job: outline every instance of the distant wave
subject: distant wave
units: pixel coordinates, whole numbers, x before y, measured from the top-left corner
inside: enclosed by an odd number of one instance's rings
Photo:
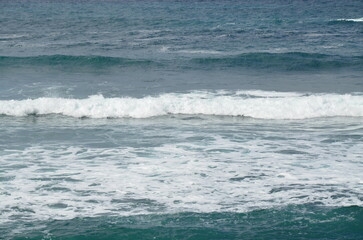
[[[64,66],[75,67],[79,66],[102,67],[123,66],[138,65],[149,65],[153,63],[153,62],[149,60],[145,60],[133,59],[119,57],[97,56],[84,56],[62,55],[42,55],[40,56],[21,57],[5,56],[0,56],[0,67],[2,66],[27,65],[39,65],[60,66]]]
[[[363,16],[362,18],[348,19],[343,19],[345,18],[341,19],[337,19],[337,21],[353,22],[363,22]]]
[[[160,50],[161,52],[176,53],[192,54],[207,55],[224,54],[224,52],[220,51],[212,50],[194,49],[187,49],[177,50],[170,48],[172,47],[163,46]]]
[[[0,34],[0,41],[12,40],[15,39],[22,38],[27,36],[29,35],[23,34]]]
[[[178,53],[193,54],[198,54],[215,55],[222,54],[224,53],[220,51],[210,50],[179,50],[174,52]]]
[[[169,65],[174,68],[185,67],[191,69],[220,68],[244,68],[259,69],[288,70],[292,71],[330,69],[350,67],[359,69],[363,69],[363,56],[348,56],[330,55],[311,53],[298,52],[278,53],[259,52],[257,53],[247,53],[236,55],[223,55],[222,53],[214,56],[202,57],[192,57],[188,59],[181,59],[177,61],[161,61],[149,59],[134,59],[118,57],[96,56],[82,56],[60,55],[49,55],[26,57],[22,57],[0,56],[0,67],[23,66],[23,65],[30,66],[51,66],[69,68],[83,68],[88,67],[94,69],[112,67],[118,67],[141,66],[139,67],[151,66],[168,67]]]
[[[310,94],[269,92],[263,91],[241,91],[233,93],[219,92],[215,93],[203,91],[204,92],[178,93],[163,94],[158,96],[149,96],[142,98],[132,98],[128,97],[118,98],[105,98],[101,95],[90,96],[86,99],[42,98],[22,100],[6,100],[0,101],[0,115],[17,116],[59,114],[74,117],[105,118],[145,118],[175,114],[202,115],[233,116],[241,116],[264,119],[301,119],[321,117],[350,116],[348,117],[363,117],[363,94],[347,94],[343,95],[335,94]]]
[[[262,52],[258,53],[248,53],[231,56],[214,57],[198,58],[194,59],[194,63],[203,64],[209,66],[241,67],[251,68],[268,69],[295,70],[307,70],[330,69],[346,67],[363,67],[363,56],[349,57],[342,56],[311,53],[296,52],[280,53],[269,53]]]

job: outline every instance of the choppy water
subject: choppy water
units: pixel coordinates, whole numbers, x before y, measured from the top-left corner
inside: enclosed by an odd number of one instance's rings
[[[0,239],[295,239],[361,239],[363,235],[363,50],[362,1],[264,1],[0,1]]]

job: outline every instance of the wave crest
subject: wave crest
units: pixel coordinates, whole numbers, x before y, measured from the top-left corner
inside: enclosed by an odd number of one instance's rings
[[[350,22],[363,22],[363,17],[361,18],[347,19],[337,19],[337,21]]]
[[[142,98],[132,98],[128,97],[118,98],[106,98],[101,95],[95,95],[85,99],[47,98],[42,98],[22,100],[6,100],[0,101],[0,115],[17,116],[59,114],[66,116],[76,117],[103,118],[146,118],[173,114],[200,115],[235,116],[241,116],[264,119],[301,119],[321,117],[333,117],[338,116],[359,117],[363,116],[363,94],[347,94],[343,95],[335,94],[310,94],[269,92],[263,91],[239,91],[234,93],[220,92],[214,93],[206,92],[176,93],[164,94],[157,96],[149,96]]]

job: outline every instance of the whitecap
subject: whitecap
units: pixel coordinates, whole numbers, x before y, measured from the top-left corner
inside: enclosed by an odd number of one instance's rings
[[[101,95],[96,95],[83,99],[53,98],[46,97],[34,99],[18,100],[4,100],[0,101],[0,114],[11,116],[24,116],[36,113],[37,115],[58,114],[74,117],[105,118],[146,118],[159,116],[183,114],[190,115],[242,116],[263,119],[302,119],[324,117],[335,117],[339,116],[354,117],[363,117],[363,97],[361,93],[349,94],[329,94],[325,93],[317,94],[305,94],[307,93],[256,91],[240,91],[233,93],[228,92],[220,93],[204,91],[185,93],[174,93],[162,94],[158,96],[148,96],[141,98],[122,97],[110,98],[106,98]]]
[[[361,18],[357,18],[347,19],[343,18],[341,19],[337,19],[337,21],[342,21],[357,22],[363,22],[363,17]]]

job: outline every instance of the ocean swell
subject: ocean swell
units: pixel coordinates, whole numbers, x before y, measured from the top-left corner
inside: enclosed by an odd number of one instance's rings
[[[17,116],[38,115],[57,114],[74,117],[105,118],[146,118],[159,116],[183,114],[190,115],[242,116],[263,119],[301,119],[323,117],[334,117],[338,116],[357,117],[363,117],[363,95],[359,93],[342,95],[336,94],[311,94],[285,93],[258,91],[241,91],[233,93],[219,92],[215,93],[203,91],[202,92],[180,93],[174,93],[164,94],[157,96],[147,96],[143,98],[132,98],[128,97],[114,98],[106,98],[101,95],[96,95],[83,99],[51,98],[42,98],[22,100],[6,100],[0,101],[0,115]]]
[[[69,68],[91,68],[128,67],[132,66],[137,67],[142,67],[149,66],[185,68],[191,69],[220,68],[229,68],[266,69],[285,71],[333,70],[339,68],[356,68],[360,71],[363,67],[363,56],[347,56],[333,55],[299,52],[275,53],[265,52],[257,52],[238,54],[224,54],[221,52],[216,56],[201,57],[195,56],[187,59],[169,60],[134,59],[132,58],[101,56],[83,56],[61,55],[47,55],[22,57],[6,56],[0,56],[0,67],[5,68],[9,67],[30,66],[43,66]],[[203,54],[200,52],[194,52],[194,54]]]
[[[19,57],[9,56],[0,56],[0,67],[17,66],[29,65],[40,66],[53,66],[76,67],[87,67],[85,66],[94,67],[101,67],[124,66],[141,65],[143,66],[153,64],[153,62],[149,60],[137,59],[132,59],[119,57],[99,56],[84,56],[62,55],[42,55],[38,56]]]
[[[197,58],[193,60],[196,63],[201,65],[217,67],[219,66],[224,67],[238,67],[262,69],[274,69],[295,71],[318,70],[332,69],[350,67],[363,67],[363,56],[357,56],[349,57],[334,55],[319,54],[313,53],[296,52],[278,53],[260,52],[258,53],[248,53],[229,56],[215,57]]]

